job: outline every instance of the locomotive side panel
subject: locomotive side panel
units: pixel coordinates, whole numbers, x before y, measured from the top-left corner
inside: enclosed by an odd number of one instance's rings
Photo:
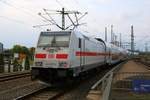
[[[82,72],[86,71],[99,66],[104,64],[105,62],[105,48],[104,43],[94,40],[92,40],[89,38],[85,36],[80,34],[79,36],[76,31],[76,33],[73,32],[71,36],[70,47],[70,70],[73,70],[73,76],[77,76],[78,75]]]
[[[70,68],[74,68],[82,66],[81,65],[81,61],[80,57],[77,56],[77,51],[81,51],[82,43],[81,45],[82,41],[81,43],[82,40],[81,37],[77,36],[77,34],[73,31],[71,36],[70,45],[69,50],[70,48],[70,61],[71,65],[70,63]]]

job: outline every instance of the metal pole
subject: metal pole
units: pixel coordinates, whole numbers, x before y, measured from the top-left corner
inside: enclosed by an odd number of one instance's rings
[[[133,24],[131,27],[131,50],[133,56],[134,54],[134,33]]]
[[[121,48],[122,46],[122,38],[121,37],[122,37],[120,32],[120,46]]]
[[[105,40],[107,43],[107,27],[105,27]]]
[[[62,10],[62,30],[65,30],[65,11],[63,7]]]
[[[118,46],[117,43],[117,35],[114,34],[114,43],[117,47]]]
[[[113,25],[111,25],[111,42],[113,45]]]
[[[148,52],[148,47],[146,42],[145,45],[145,52]]]

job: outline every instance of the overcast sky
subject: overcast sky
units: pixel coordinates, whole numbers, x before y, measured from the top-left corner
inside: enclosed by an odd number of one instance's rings
[[[81,12],[89,12],[81,22],[85,22],[88,24],[83,26],[79,27],[83,31],[87,31],[86,35],[92,36],[94,37],[98,36],[99,37],[104,38],[104,27],[108,27],[108,36],[110,39],[110,26],[114,24],[114,32],[117,36],[120,33],[122,33],[122,37],[124,42],[129,42],[130,40],[130,29],[131,25],[134,25],[135,40],[136,44],[136,48],[141,50],[144,48],[145,42],[146,42],[150,43],[150,0],[0,0],[0,23],[1,21],[0,28],[0,42],[4,43],[5,48],[11,48],[14,44],[18,44],[28,46],[26,47],[36,46],[36,44],[40,31],[46,30],[47,27],[35,28],[33,28],[34,25],[45,24],[45,23],[42,18],[38,15],[39,12],[43,12],[43,8],[49,9],[52,10],[61,10],[62,7],[65,7],[66,10],[77,10]],[[60,20],[58,18],[52,15],[56,20],[59,24]],[[54,30],[55,28],[52,26],[49,27]]]

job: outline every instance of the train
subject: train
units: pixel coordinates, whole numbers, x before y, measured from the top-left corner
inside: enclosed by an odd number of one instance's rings
[[[32,67],[31,74],[32,72],[32,78],[36,79],[36,78],[42,81],[47,83],[51,83],[55,80],[71,77],[77,77],[81,75],[83,73],[91,70],[97,68],[101,68],[102,65],[107,64],[111,65],[116,63],[122,60],[125,60],[127,56],[127,50],[124,49],[116,46],[110,43],[105,42],[105,41],[100,38],[92,38],[84,35],[84,33],[78,30],[64,30],[60,31],[49,31],[41,32],[38,41],[37,46],[35,52],[34,63]]]

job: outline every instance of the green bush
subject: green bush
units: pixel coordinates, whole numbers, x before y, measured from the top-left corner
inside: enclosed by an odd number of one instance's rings
[[[0,66],[3,66],[4,65],[4,61],[3,54],[0,54]]]
[[[4,61],[3,54],[0,54],[0,73],[4,72]]]
[[[25,62],[25,70],[29,70],[30,68],[30,64],[29,57],[27,55]]]
[[[18,71],[18,60],[16,59],[14,59],[13,64],[13,69],[14,73],[16,71]]]

